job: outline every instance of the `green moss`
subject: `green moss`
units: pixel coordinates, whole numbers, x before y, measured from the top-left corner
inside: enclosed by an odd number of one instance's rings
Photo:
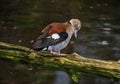
[[[116,67],[116,63],[114,62],[115,63],[111,65],[111,64],[112,63],[103,61],[92,59],[85,58],[78,56],[80,55],[75,54],[69,55],[65,57],[58,57],[53,55],[49,53],[44,51],[40,52],[35,52],[31,50],[28,48],[23,48],[25,47],[3,43],[1,45],[0,43],[0,47],[4,47],[4,49],[1,49],[0,52],[0,58],[2,58],[17,62],[21,62],[21,60],[28,63],[32,65],[39,65],[35,67],[39,67],[39,66],[53,70],[59,70],[67,72],[70,76],[72,80],[73,80],[75,84],[76,83],[78,82],[80,76],[85,75],[99,76],[103,76],[114,80],[119,80],[120,78],[120,67],[119,69],[120,65],[118,63]]]

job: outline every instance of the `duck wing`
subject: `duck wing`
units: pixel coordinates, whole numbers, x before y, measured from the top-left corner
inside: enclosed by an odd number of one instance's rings
[[[65,29],[65,26],[60,23],[54,23],[52,24],[51,24],[47,26],[42,30],[41,34],[34,42],[32,46],[32,49],[37,50],[41,50],[46,47],[50,46],[55,45],[62,42],[67,39],[68,35]]]

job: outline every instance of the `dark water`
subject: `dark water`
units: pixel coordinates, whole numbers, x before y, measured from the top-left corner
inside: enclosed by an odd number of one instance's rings
[[[24,46],[31,47],[31,41],[35,39],[40,33],[41,30],[48,24],[52,22],[64,22],[72,18],[76,18],[80,19],[82,23],[82,27],[78,34],[78,39],[75,39],[73,37],[69,45],[63,52],[66,53],[70,53],[75,52],[85,57],[97,59],[111,61],[118,61],[120,58],[120,0],[63,0],[65,1],[57,0],[13,0],[15,1],[9,0],[0,0],[0,41],[16,44],[18,44]],[[54,72],[47,70],[46,69],[44,73],[40,73],[44,71],[44,70],[39,71],[35,70],[33,74],[33,70],[26,69],[26,67],[21,67],[20,69],[24,69],[25,68],[25,70],[17,70],[16,72],[16,66],[22,65],[18,64],[15,64],[7,62],[2,61],[1,60],[0,65],[5,65],[5,67],[1,69],[0,73],[4,72],[5,70],[5,75],[0,77],[0,80],[2,84],[7,84],[11,81],[11,84],[18,84],[17,80],[26,81],[21,84],[27,83],[32,84],[60,84],[60,82],[57,82],[60,76],[67,77],[68,82],[64,83],[66,84],[70,84],[70,82],[69,77],[63,75],[67,75],[63,72]],[[81,77],[80,79],[80,83],[78,84],[119,84],[119,82],[118,81],[114,82],[111,80],[106,78],[98,77]],[[45,77],[43,80],[41,76],[37,75],[39,74]],[[15,68],[10,69],[13,64]],[[15,75],[11,76],[11,71]],[[17,74],[21,76],[16,77]],[[22,76],[21,73],[25,73]],[[24,76],[25,74],[25,78],[21,78]],[[4,82],[3,80],[7,81],[8,82]],[[51,73],[53,74],[48,74]]]

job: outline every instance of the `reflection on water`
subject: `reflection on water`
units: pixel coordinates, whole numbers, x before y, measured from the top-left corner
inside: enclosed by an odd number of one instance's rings
[[[119,29],[120,27],[116,28],[113,28],[112,25],[106,26],[104,25],[103,27],[102,24],[99,24],[100,27],[95,26],[97,25],[93,26],[93,29],[90,25],[90,27],[84,27],[86,28],[84,32],[80,32],[79,37],[80,35],[78,42],[77,40],[77,44],[75,44],[74,49],[74,51],[76,51],[80,54],[87,57],[99,59],[111,61],[109,60],[119,60],[120,58],[120,36]],[[118,31],[118,32],[116,31],[117,29]],[[77,47],[78,46],[80,47]]]
[[[55,71],[56,76],[54,84],[70,84],[70,78],[66,72],[61,71],[57,71],[56,73]]]
[[[15,1],[9,0],[0,0],[0,41],[16,44],[22,45],[24,46],[31,47],[31,41],[35,39],[40,33],[41,30],[48,24],[55,21],[61,22],[65,22],[71,18],[76,18],[80,19],[82,23],[82,27],[81,31],[79,31],[78,39],[73,38],[69,45],[63,52],[65,53],[69,53],[76,52],[81,55],[86,57],[110,61],[116,61],[120,59],[120,10],[120,6],[119,2],[120,0],[91,0],[63,0],[65,1],[57,0],[13,0]],[[88,84],[87,80],[88,82],[92,84],[100,84],[100,82],[95,82],[101,80],[101,84],[120,84],[117,82],[118,83],[114,83],[110,81],[112,80],[93,77],[82,77],[80,80],[80,84]],[[19,78],[22,80],[30,80],[25,78],[24,79]],[[9,82],[9,75],[6,81]],[[0,80],[4,79],[4,77],[1,77]],[[4,63],[0,63],[0,65],[4,65]],[[35,78],[39,76],[37,75],[33,77]],[[38,83],[40,79],[36,80]],[[3,68],[7,70],[9,68]],[[37,74],[40,74],[38,70]],[[17,73],[15,74],[20,74],[21,72]],[[1,70],[0,75],[2,72]],[[7,74],[7,71],[6,73],[3,74]],[[32,75],[31,73],[28,74]],[[61,74],[60,76],[57,77],[61,77]],[[52,81],[51,84],[53,83]]]
[[[94,77],[81,77],[79,81],[80,81],[79,84],[120,84],[119,82],[115,82],[111,80],[106,78]],[[86,80],[87,80],[87,81],[86,82]]]
[[[23,64],[16,63],[8,61],[7,63],[5,60],[0,60],[0,66],[1,64],[0,71],[0,84],[72,84],[71,81],[71,80],[67,73],[62,71],[57,71],[55,72],[51,70],[46,70],[40,67],[37,67],[37,68]],[[102,77],[90,76],[81,76],[79,80],[79,84],[120,84],[120,81],[114,81],[110,79]]]
[[[42,68],[36,69],[32,67],[27,65],[27,67],[24,63],[24,65],[22,64],[10,62],[9,61],[7,62],[0,60],[1,67],[0,68],[0,84],[46,84],[50,83],[48,84],[53,84],[54,80],[54,75],[53,71],[49,70],[46,70]]]

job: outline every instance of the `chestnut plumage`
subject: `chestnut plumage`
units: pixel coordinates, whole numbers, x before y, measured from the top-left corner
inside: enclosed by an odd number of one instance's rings
[[[59,55],[63,55],[65,54],[61,54],[60,51],[65,48],[68,44],[73,34],[74,34],[75,38],[77,38],[77,31],[80,30],[81,26],[81,22],[77,19],[72,19],[68,22],[62,23],[52,23],[48,25],[42,30],[41,34],[34,42],[32,46],[32,49],[35,50],[48,50],[53,54]]]

